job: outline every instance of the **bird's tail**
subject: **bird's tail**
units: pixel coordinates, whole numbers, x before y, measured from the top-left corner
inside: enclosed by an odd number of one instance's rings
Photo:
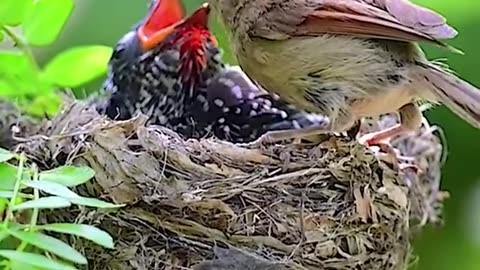
[[[422,71],[417,74],[422,76],[430,90],[431,89],[437,100],[446,106],[452,111],[476,128],[480,128],[480,90],[467,82],[457,77],[448,70],[432,63],[430,64],[422,64],[418,64]]]

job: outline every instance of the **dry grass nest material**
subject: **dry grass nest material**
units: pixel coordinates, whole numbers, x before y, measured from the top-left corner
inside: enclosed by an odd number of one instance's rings
[[[106,119],[84,104],[74,102],[65,106],[65,110],[54,119],[44,124],[39,132],[17,147],[17,151],[24,151],[41,166],[49,168],[65,164],[88,165],[96,171],[95,183],[83,187],[79,192],[128,205],[116,211],[98,211],[90,209],[71,209],[65,212],[53,211],[42,217],[50,221],[75,221],[97,225],[111,234],[116,241],[116,250],[105,250],[78,239],[68,239],[90,259],[88,269],[354,269],[405,269],[413,258],[410,242],[418,229],[428,223],[440,223],[441,205],[445,194],[439,191],[440,171],[443,151],[441,142],[427,123],[417,134],[396,139],[392,143],[402,155],[414,158],[406,162],[415,162],[421,170],[417,175],[414,170],[400,169],[347,138],[339,135],[314,144],[290,144],[270,146],[263,149],[246,149],[213,139],[184,140],[168,129],[152,126],[145,127],[145,118],[140,116],[128,121],[117,122]],[[378,121],[371,120],[361,131],[373,130],[394,124],[398,119],[394,116],[386,116]]]

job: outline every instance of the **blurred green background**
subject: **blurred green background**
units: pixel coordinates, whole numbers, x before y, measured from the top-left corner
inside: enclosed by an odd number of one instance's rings
[[[449,156],[443,174],[442,189],[450,191],[451,197],[446,203],[445,215],[446,225],[440,228],[428,228],[415,242],[416,253],[420,255],[420,260],[414,269],[421,270],[480,270],[480,131],[474,129],[441,106],[426,113],[430,121],[443,127],[448,140]],[[114,46],[119,38],[144,16],[150,0],[78,0],[75,12],[60,39],[53,47],[35,51],[41,63],[45,63],[59,52],[72,46],[97,44]],[[446,16],[450,24],[458,29],[460,34],[451,44],[464,51],[466,55],[453,55],[435,48],[426,47],[428,55],[432,58],[448,58],[448,64],[464,78],[474,84],[480,87],[480,15],[480,1],[474,0],[453,1],[449,0],[418,0],[417,2],[434,9]],[[228,46],[228,41],[219,24],[215,21],[213,28],[220,43],[224,48],[226,62],[235,63]],[[99,89],[101,79],[81,89],[76,89],[77,94],[88,93]],[[189,12],[205,1],[200,0],[184,0]]]

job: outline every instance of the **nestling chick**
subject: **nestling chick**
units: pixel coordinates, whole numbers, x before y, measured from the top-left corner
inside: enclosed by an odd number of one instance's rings
[[[393,136],[418,129],[421,125],[422,115],[416,104],[421,100],[444,104],[451,110],[476,128],[480,128],[480,91],[468,83],[458,78],[445,69],[427,59],[417,42],[427,42],[455,50],[439,40],[452,39],[458,34],[440,15],[404,0],[209,0],[210,5],[217,12],[232,35],[235,53],[240,65],[247,75],[269,91],[274,92],[299,108],[329,116],[332,124],[325,128],[314,128],[301,131],[285,131],[269,133],[256,142],[277,141],[293,137],[328,132],[343,132],[359,119],[399,111],[401,124],[360,138],[361,142],[373,145]]]
[[[146,18],[122,38],[116,47],[109,63],[109,74],[104,86],[106,92],[110,94],[106,102],[98,103],[97,109],[111,118],[121,120],[128,119],[138,113],[144,113],[148,118],[148,124],[155,124],[167,127],[188,138],[198,138],[214,135],[218,138],[234,142],[248,142],[256,139],[269,130],[293,129],[324,125],[328,120],[324,117],[300,111],[282,101],[277,97],[260,90],[238,67],[226,66],[221,59],[221,53],[214,36],[208,29],[208,7],[201,7],[189,17],[185,17],[184,9],[180,0],[156,0],[153,4]]]

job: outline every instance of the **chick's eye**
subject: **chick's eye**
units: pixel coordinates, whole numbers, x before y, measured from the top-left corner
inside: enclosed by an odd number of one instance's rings
[[[115,48],[112,53],[112,57],[110,58],[117,59],[115,58],[120,58],[125,51],[125,47],[123,46],[119,46]]]

